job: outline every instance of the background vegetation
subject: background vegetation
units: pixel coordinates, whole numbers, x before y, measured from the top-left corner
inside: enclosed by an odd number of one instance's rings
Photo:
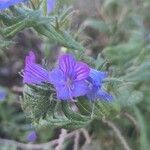
[[[0,150],[35,149],[47,150],[51,148],[66,150],[74,149],[89,150],[149,150],[150,132],[150,123],[149,119],[150,107],[150,50],[150,4],[149,0],[85,0],[63,0],[57,1],[57,5],[55,9],[49,16],[45,16],[45,10],[43,4],[43,14],[40,14],[38,10],[32,10],[38,8],[38,0],[34,0],[26,5],[30,8],[30,12],[23,4],[17,7],[12,7],[10,11],[0,13],[0,81]],[[88,118],[82,118],[81,127],[86,124],[85,128],[79,129],[78,118],[73,118],[74,120],[69,124],[70,128],[65,130],[60,127],[65,128],[60,119],[54,121],[55,118],[48,116],[48,119],[41,120],[37,123],[35,120],[42,115],[38,112],[43,112],[41,105],[37,106],[37,110],[26,110],[26,106],[31,105],[24,100],[21,108],[20,102],[22,98],[22,93],[23,89],[22,78],[20,73],[24,66],[24,59],[30,49],[34,49],[38,58],[38,62],[42,62],[42,58],[46,58],[46,62],[53,66],[59,54],[66,52],[73,52],[78,57],[97,69],[108,71],[110,76],[105,85],[115,96],[115,102],[113,106],[105,103],[100,103],[93,111],[93,107],[88,108],[93,112],[96,117],[87,124]],[[33,131],[37,132],[35,140],[31,142],[28,137]],[[38,129],[31,125],[31,119],[33,124],[38,126]],[[52,121],[56,126],[49,125]],[[71,117],[73,113],[67,112]],[[22,107],[25,110],[26,114],[22,111]],[[29,143],[33,143],[23,145],[22,143]],[[30,120],[25,116],[29,115]],[[71,119],[67,116],[67,121]],[[17,140],[20,144],[15,143]],[[85,116],[85,113],[80,113]],[[8,142],[6,139],[10,139]]]

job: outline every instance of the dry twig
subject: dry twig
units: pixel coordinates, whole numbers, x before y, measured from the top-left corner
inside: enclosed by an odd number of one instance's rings
[[[74,144],[73,150],[79,150],[79,141],[80,135],[79,131],[76,131],[75,135]]]
[[[67,131],[65,129],[61,129],[61,134],[59,135],[58,144],[55,149],[56,150],[62,150],[63,149],[63,145],[65,138],[66,134],[67,136]]]
[[[64,129],[61,130],[61,135],[60,133],[59,139],[55,139],[55,140],[45,143],[39,144],[35,144],[29,143],[27,144],[19,142],[13,140],[5,139],[0,138],[0,144],[10,145],[10,146],[14,145],[23,150],[40,150],[48,148],[54,147],[56,146],[55,150],[62,150],[63,146],[64,140],[69,139],[73,137],[75,137],[74,142],[74,150],[78,150],[79,148],[79,143],[80,133],[82,132],[86,140],[86,144],[87,144],[91,143],[91,139],[87,131],[83,128],[82,129],[76,130],[67,134],[67,131]]]
[[[18,146],[17,147],[22,149],[23,150],[40,150],[44,148],[49,148],[57,145],[59,140],[59,139],[54,140],[46,143],[38,144],[26,144],[12,140],[4,139],[0,138],[0,144],[11,145],[9,146],[14,145]],[[74,136],[76,132],[77,131],[72,131],[74,132],[69,133],[64,136],[64,140],[67,139],[68,139]]]
[[[86,140],[86,144],[90,144],[91,143],[91,139],[89,133],[83,128],[79,130],[83,133],[83,134]]]
[[[112,129],[115,133],[120,142],[124,149],[125,150],[131,150],[131,149],[127,143],[125,139],[119,130],[114,123],[108,120],[103,120],[103,123],[106,123],[111,129],[112,127]]]

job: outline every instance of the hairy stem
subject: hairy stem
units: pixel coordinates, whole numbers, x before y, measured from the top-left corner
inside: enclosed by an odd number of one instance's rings
[[[133,124],[135,127],[136,131],[139,136],[140,132],[140,128],[137,121],[136,120],[132,115],[127,112],[125,112],[121,114],[126,117],[132,124],[133,122]]]

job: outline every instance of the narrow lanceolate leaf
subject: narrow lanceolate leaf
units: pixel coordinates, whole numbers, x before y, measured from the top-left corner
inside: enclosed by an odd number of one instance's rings
[[[47,13],[47,0],[43,0],[42,2],[42,6],[43,14],[46,15]]]
[[[99,119],[107,118],[111,118],[116,116],[120,111],[120,110],[119,106],[115,103],[111,103],[99,101],[98,100],[95,104],[94,108],[96,109],[92,110],[95,112],[93,112],[96,118],[101,118]]]
[[[13,17],[13,18],[2,14],[0,17],[4,23],[5,24],[10,25],[5,28],[3,29],[5,30],[0,29],[0,31],[4,37],[12,37],[16,35],[19,32],[26,28],[32,27],[39,33],[46,36],[46,37],[50,39],[58,42],[64,46],[69,48],[81,51],[85,50],[84,49],[84,47],[78,42],[69,34],[65,32],[60,30],[61,29],[56,30],[54,26],[54,18],[46,16],[43,16],[40,11],[36,10],[37,11],[33,11],[29,9],[25,9],[13,8],[15,9],[11,10],[17,14],[17,17]]]

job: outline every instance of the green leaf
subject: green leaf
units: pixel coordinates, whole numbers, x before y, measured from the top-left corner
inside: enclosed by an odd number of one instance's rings
[[[78,113],[76,113],[70,109],[70,106],[67,101],[67,104],[66,102],[62,102],[62,109],[66,117],[70,119],[71,120],[75,120],[83,122],[89,121],[90,117],[85,115],[82,115]]]
[[[132,69],[132,71],[128,72],[129,73],[124,76],[123,75],[123,79],[127,80],[128,81],[133,81],[131,82],[135,81],[133,82],[138,81],[150,81],[150,70],[149,72],[150,68],[150,62],[149,61],[147,62],[142,63],[140,66],[134,66]]]
[[[53,92],[51,92],[50,85],[44,85],[40,86],[36,85],[25,85],[24,88],[23,100],[21,101],[22,107],[25,112],[27,116],[27,117],[31,119],[32,123],[36,128],[45,127],[60,127],[72,129],[80,128],[88,125],[92,120],[90,116],[80,114],[79,112],[74,112],[72,109],[71,111],[72,107],[69,103],[70,102],[62,102],[58,100],[55,100],[54,96],[53,98]]]
[[[57,116],[57,118],[53,118],[55,117],[52,115],[47,115],[46,118],[42,119],[44,118],[40,118],[38,122],[33,122],[33,124],[36,128],[40,128],[43,127],[41,128],[46,127],[63,127],[71,122],[70,120],[63,116]]]
[[[18,16],[17,17],[18,19],[7,16],[7,17],[2,15],[0,16],[3,20],[1,21],[8,22],[6,21],[10,22],[8,27],[4,28],[0,28],[0,31],[4,37],[11,37],[15,35],[19,32],[26,28],[32,27],[39,33],[46,36],[48,38],[58,42],[59,43],[68,48],[78,50],[82,52],[84,51],[84,47],[78,42],[69,34],[68,33],[55,28],[54,25],[54,23],[55,19],[51,17],[45,16],[43,16],[39,10],[35,10],[35,11],[28,9],[23,9],[15,8],[11,11],[15,11]]]
[[[116,92],[117,94],[116,98],[118,102],[119,102],[122,107],[127,107],[125,106],[131,107],[136,104],[142,101],[143,99],[143,93],[141,91],[137,91],[132,88],[134,87],[128,86],[123,86],[119,88]]]
[[[11,45],[15,44],[15,42],[7,40],[0,40],[0,48],[5,48],[10,46]]]
[[[89,115],[87,116],[91,115],[92,109],[92,102],[91,102],[87,100],[83,97],[78,98],[78,101],[76,102],[76,106],[77,106],[81,114],[85,115]]]
[[[42,87],[38,86],[34,87],[34,86],[25,85],[24,88],[23,95],[23,99],[21,103],[22,103],[22,107],[25,112],[27,116],[28,117],[34,121],[39,119],[40,118],[45,116],[45,115],[48,111],[51,106],[52,108],[54,104],[50,101],[50,97],[52,93],[51,93],[49,88]]]
[[[90,27],[100,32],[101,33],[105,33],[109,34],[109,32],[110,32],[108,27],[106,23],[104,21],[100,21],[95,19],[89,19],[85,21],[84,24],[85,27]]]
[[[46,17],[47,13],[47,0],[42,0],[42,5],[41,3],[42,7],[43,13]]]
[[[111,118],[116,116],[120,111],[119,105],[118,104],[114,102],[115,103],[111,103],[102,101],[98,101],[94,103],[96,104],[95,105],[93,110],[94,112],[94,114],[97,119],[100,118],[100,119],[107,118]]]
[[[122,44],[116,46],[106,47],[103,51],[104,56],[109,60],[113,63],[112,64],[120,66],[124,66],[127,63],[132,59],[136,57],[140,52],[142,47],[142,43],[137,43],[138,42],[134,43]]]

